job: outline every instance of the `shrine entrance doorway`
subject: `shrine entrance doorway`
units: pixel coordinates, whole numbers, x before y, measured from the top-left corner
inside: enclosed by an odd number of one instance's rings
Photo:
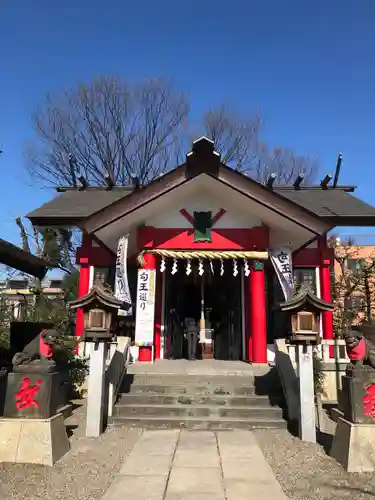
[[[211,330],[211,334],[213,350],[213,358],[224,360],[243,360],[243,282],[240,268],[237,275],[233,276],[233,267],[230,262],[223,262],[223,267],[216,261],[213,273],[209,264],[202,275],[199,274],[199,266],[192,264],[191,274],[187,275],[182,270],[172,274],[166,271],[165,278],[164,339],[165,350],[164,357],[177,359],[182,358],[188,358],[188,350],[187,341],[184,334],[186,319],[193,318],[199,329]],[[198,343],[196,359],[202,359],[202,343]]]

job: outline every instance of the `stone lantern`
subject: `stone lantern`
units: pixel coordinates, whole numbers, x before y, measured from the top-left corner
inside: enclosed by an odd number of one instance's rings
[[[71,310],[75,310],[79,308],[83,309],[84,321],[84,340],[93,342],[108,341],[113,337],[116,327],[118,310],[124,308],[123,302],[117,299],[100,284],[95,284],[87,295],[71,301],[69,304]]]
[[[291,329],[288,333],[292,342],[300,344],[316,344],[320,343],[321,336],[320,327],[320,313],[327,311],[333,311],[334,305],[318,298],[309,288],[301,287],[300,290],[286,301],[279,304],[281,311],[285,312],[289,315],[291,324]]]
[[[105,370],[108,348],[116,332],[118,310],[126,308],[126,305],[121,301],[115,298],[112,292],[106,289],[102,282],[97,281],[88,294],[69,303],[71,310],[76,310],[79,308],[83,310],[84,322],[84,332],[83,337],[86,342],[92,342],[93,344],[90,355],[90,368],[88,384],[87,410],[86,425],[86,436],[93,437],[99,436],[103,430],[103,411],[105,400]]]
[[[313,346],[320,343],[320,317],[321,313],[334,310],[334,305],[320,299],[307,287],[302,287],[294,295],[278,306],[281,310],[289,315],[291,328],[287,333],[293,343],[297,344],[297,364],[299,384],[299,395],[300,407],[299,430],[300,436],[303,441],[316,443],[315,406],[313,359]]]

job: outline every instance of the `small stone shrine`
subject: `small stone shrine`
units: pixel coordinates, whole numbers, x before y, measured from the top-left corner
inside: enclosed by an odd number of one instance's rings
[[[8,376],[4,413],[4,418],[0,418],[0,462],[33,463],[48,465],[52,465],[69,450],[69,443],[64,424],[64,415],[58,410],[61,406],[61,397],[65,390],[67,382],[64,370],[65,366],[61,366],[61,358],[55,354],[57,350],[55,345],[59,335],[56,330],[44,330],[24,347],[23,351],[15,354],[12,361],[13,370]]]
[[[344,335],[347,353],[350,361],[346,371],[346,375],[342,377],[342,389],[339,400],[339,410],[341,415],[338,419],[335,436],[332,445],[331,454],[348,472],[371,472],[375,470],[375,325],[369,324],[349,327]]]

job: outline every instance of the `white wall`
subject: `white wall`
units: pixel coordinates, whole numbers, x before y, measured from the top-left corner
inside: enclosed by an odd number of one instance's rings
[[[200,191],[189,197],[181,200],[179,204],[170,209],[154,215],[146,220],[146,225],[161,228],[185,228],[187,229],[192,227],[188,220],[180,213],[180,209],[185,209],[192,217],[194,211],[211,211],[213,218],[222,208],[227,211],[217,222],[214,226],[216,229],[225,228],[250,228],[256,226],[260,226],[262,222],[256,215],[250,217],[241,213],[237,208],[231,207],[228,203],[222,202],[206,192]]]

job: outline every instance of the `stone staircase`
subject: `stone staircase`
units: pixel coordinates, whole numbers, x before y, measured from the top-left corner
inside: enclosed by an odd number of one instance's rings
[[[221,430],[261,428],[285,428],[282,392],[276,370],[272,370],[259,376],[253,375],[227,375],[165,374],[131,374],[125,375],[112,416],[109,420],[109,425],[151,428],[177,428]]]

